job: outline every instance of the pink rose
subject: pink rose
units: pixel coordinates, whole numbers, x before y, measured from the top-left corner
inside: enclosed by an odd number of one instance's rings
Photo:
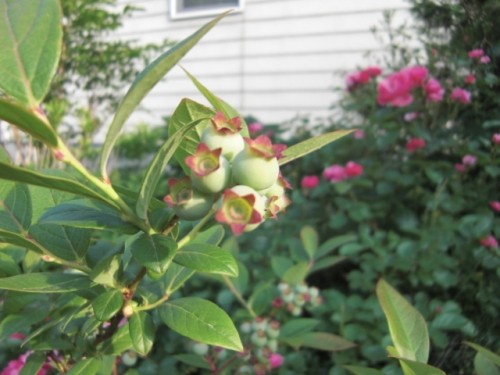
[[[498,243],[494,236],[492,235],[488,235],[488,236],[480,240],[481,245],[485,247],[492,248],[496,248],[498,247]]]
[[[475,156],[471,155],[464,155],[462,159],[462,164],[467,167],[471,167],[475,165],[477,161],[477,159]]]
[[[340,182],[346,179],[347,178],[344,167],[340,165],[335,164],[323,170],[323,176],[327,181],[332,182]]]
[[[471,95],[470,91],[460,88],[454,88],[450,96],[451,100],[459,102],[463,104],[469,104],[471,101]]]
[[[422,86],[427,78],[428,72],[426,68],[422,66],[415,66],[409,67],[401,70],[401,74],[407,74],[413,87],[420,86]]]
[[[377,101],[379,105],[391,105],[395,107],[402,107],[407,106],[413,102],[413,96],[410,94],[413,87],[413,83],[411,77],[406,72],[397,72],[388,76],[381,82],[377,85]]]
[[[440,83],[435,79],[431,78],[426,83],[424,88],[427,100],[431,101],[432,102],[438,102],[442,100],[444,95],[444,90]]]
[[[482,64],[486,64],[490,63],[491,60],[490,57],[485,55],[486,56],[482,56],[479,61]]]
[[[484,54],[484,50],[482,49],[475,49],[468,52],[468,57],[474,59],[476,59],[482,57]]]
[[[490,206],[494,211],[499,212],[500,212],[500,201],[492,201],[490,202],[489,203]]]
[[[500,145],[500,133],[496,133],[494,134],[493,134],[491,139],[493,144],[498,145]]]
[[[412,153],[420,149],[421,149],[425,148],[426,144],[425,140],[421,138],[412,138],[408,140],[406,146],[406,150],[411,153]]]
[[[474,74],[469,74],[464,78],[464,82],[467,84],[471,85],[476,83],[476,78]]]
[[[269,357],[269,362],[271,369],[279,368],[283,363],[284,361],[284,357],[277,353],[272,353]]]
[[[352,161],[349,161],[346,165],[344,169],[344,171],[347,177],[356,177],[362,174],[363,172],[363,166]]]
[[[315,175],[310,175],[308,176],[304,176],[301,181],[301,187],[305,189],[312,189],[319,185],[319,177]]]
[[[381,74],[381,70],[378,66],[373,66],[362,70],[348,74],[346,78],[346,85],[348,89],[352,89],[359,85],[362,85],[367,83],[373,78]]]

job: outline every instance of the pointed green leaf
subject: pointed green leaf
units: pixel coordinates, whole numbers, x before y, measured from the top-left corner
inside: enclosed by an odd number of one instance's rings
[[[224,13],[213,19],[187,38],[183,40],[161,55],[149,65],[140,73],[131,86],[119,105],[109,129],[103,146],[100,163],[100,169],[103,177],[107,177],[106,166],[112,149],[124,124],[134,110],[151,89],[165,76],[170,69],[174,67],[189,50],[213,27],[228,13]]]
[[[385,375],[382,371],[365,367],[355,366],[341,366],[344,368],[352,373],[352,374],[357,375]]]
[[[44,250],[37,244],[19,234],[6,231],[0,229],[0,242],[8,243],[28,249],[40,254],[42,254]]]
[[[355,130],[339,130],[332,132],[323,134],[306,140],[292,146],[288,148],[283,152],[283,156],[279,160],[279,164],[282,165],[308,154],[321,148],[332,142],[333,142],[349,134]]]
[[[176,242],[172,238],[157,234],[150,236],[142,232],[130,245],[132,255],[140,264],[156,274],[162,274],[166,272],[175,254],[177,246]]]
[[[200,243],[192,243],[184,246],[180,249],[174,259],[174,262],[195,271],[233,276],[238,276],[238,267],[235,259],[230,252],[223,249],[217,246]]]
[[[103,259],[96,264],[93,268],[89,276],[96,283],[114,288],[116,288],[120,286],[119,280],[122,272],[121,259],[121,254],[116,254]]]
[[[5,149],[3,145],[0,145],[0,161],[8,164],[12,164],[10,163],[12,162],[9,154]],[[1,114],[1,110],[0,112]]]
[[[122,307],[123,303],[123,297],[121,292],[117,290],[111,290],[99,295],[99,296],[92,301],[92,306],[94,313],[95,317],[100,321],[107,321],[111,319]]]
[[[287,270],[282,276],[282,280],[290,284],[295,285],[300,283],[306,279],[309,269],[309,263],[305,262],[301,262],[294,265]]]
[[[311,260],[314,259],[315,251],[317,250],[319,241],[318,235],[316,231],[312,226],[306,226],[301,229],[300,234],[301,240],[305,250]]]
[[[107,200],[104,196],[80,183],[76,181],[64,178],[50,176],[39,173],[23,168],[13,166],[6,163],[0,162],[0,179],[2,179],[25,183],[48,188],[67,192],[82,196],[93,198],[101,201],[113,207],[117,207],[113,201]]]
[[[67,373],[67,375],[96,375],[100,368],[100,360],[96,358],[88,358],[78,361]]]
[[[91,231],[86,229],[67,227],[55,224],[38,224],[31,226],[29,233],[33,240],[44,247],[49,253],[60,259],[68,261],[82,262],[84,259],[90,245],[91,237]]]
[[[324,332],[310,332],[299,335],[282,339],[279,339],[295,348],[306,347],[326,351],[339,351],[346,350],[352,348],[356,346],[355,344],[339,336]]]
[[[485,356],[481,353],[477,352],[474,358],[474,366],[475,374],[478,375],[500,375],[500,368],[497,366]]]
[[[414,361],[402,358],[399,358],[400,363],[402,368],[405,375],[446,375],[445,372],[439,369],[422,362]]]
[[[132,342],[134,350],[141,355],[147,355],[152,348],[154,341],[156,328],[152,318],[147,312],[139,311],[131,316],[129,320],[129,332]]]
[[[187,132],[181,143],[177,148],[174,157],[182,168],[185,173],[189,174],[190,170],[185,163],[185,158],[194,153],[200,141],[200,135],[205,128],[210,125],[210,120],[202,120],[212,118],[215,114],[213,110],[189,99],[182,99],[169,120],[167,131],[170,138],[171,137],[178,132],[183,129],[189,124],[197,120],[201,120],[198,125]]]
[[[281,326],[279,336],[280,339],[285,338],[303,335],[303,334],[311,332],[321,321],[315,319],[309,318],[296,318],[298,319],[293,319],[286,322]]]
[[[170,295],[178,289],[183,286],[183,284],[196,272],[192,270],[181,266],[174,263],[172,263],[169,267],[167,271],[164,275],[162,279],[164,282],[165,287],[164,288],[166,293]]]
[[[338,236],[329,239],[321,244],[316,252],[316,259],[320,258],[327,255],[340,246],[350,242],[353,242],[357,240],[357,235],[350,233]]]
[[[465,341],[465,344],[474,349],[478,352],[480,353],[486,358],[493,363],[498,366],[500,366],[500,355],[496,354],[493,352],[475,343]]]
[[[420,313],[401,295],[385,281],[382,278],[377,284],[376,290],[377,296],[388,322],[390,334],[395,347],[398,353],[398,357],[424,363],[427,363],[429,352],[429,339],[427,327],[425,321]]]
[[[167,326],[180,334],[193,340],[203,342],[210,345],[214,345],[237,351],[242,351],[243,347],[237,331],[229,316],[220,308],[212,302],[196,297],[187,297],[165,303],[160,309],[160,317]]]
[[[0,0],[0,35],[2,35],[0,42],[0,88],[8,95],[14,97],[24,104],[35,107],[40,103],[46,94],[56,69],[61,51],[62,37],[62,13],[58,0]]]
[[[132,348],[132,342],[129,331],[129,323],[127,323],[119,328],[117,332],[109,339],[105,341],[97,348],[100,353],[107,355],[117,355],[121,354],[125,351]]]
[[[165,168],[184,138],[188,133],[192,129],[203,120],[199,119],[188,124],[174,134],[167,140],[154,157],[149,166],[144,176],[136,206],[136,211],[139,217],[143,218],[147,218],[147,210],[154,193],[157,185],[164,172]]]
[[[58,144],[57,134],[48,122],[31,110],[18,103],[12,102],[4,98],[0,98],[0,120],[3,120],[11,124],[16,126],[23,131],[29,134],[33,137],[45,143],[49,146],[56,147]]]
[[[86,276],[79,274],[71,274],[51,272],[24,274],[0,279],[0,289],[34,293],[63,293],[86,289],[92,287],[90,279]]]
[[[58,205],[45,211],[39,221],[40,223],[57,224],[82,228],[103,229],[115,229],[127,233],[134,233],[139,230],[133,225],[122,220],[117,212],[109,207],[97,202],[85,199],[80,199]]]
[[[188,244],[197,243],[203,243],[218,246],[224,237],[225,233],[224,226],[217,224],[212,226],[208,229],[202,232],[199,232]]]
[[[47,360],[47,356],[43,353],[35,353],[37,352],[30,354],[26,361],[26,362],[19,373],[19,375],[30,375],[37,374],[40,372],[39,371]]]
[[[30,194],[32,199],[32,208],[33,212],[32,217],[32,222],[37,223],[42,215],[49,209],[69,200],[74,199],[74,195],[69,193],[56,190],[49,189],[39,186],[29,185]]]
[[[215,95],[203,85],[192,75],[185,69],[183,69],[199,91],[218,112],[222,112],[226,118],[240,117],[242,122],[242,129],[241,134],[246,137],[250,136],[249,135],[247,125],[243,117],[239,113],[239,112],[227,103]]]
[[[176,360],[194,367],[210,370],[212,369],[206,358],[200,355],[192,354],[178,354],[173,356]]]
[[[32,210],[31,199],[27,185],[19,184],[15,184],[4,197],[5,191],[0,192],[0,228],[14,232],[23,232],[27,230],[31,224],[32,214]]]
[[[316,261],[310,271],[310,273],[316,272],[320,270],[334,266],[348,259],[347,257],[341,256],[328,256]]]

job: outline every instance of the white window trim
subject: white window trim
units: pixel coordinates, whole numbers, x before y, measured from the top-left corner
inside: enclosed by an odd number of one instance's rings
[[[183,11],[178,9],[177,5],[178,1],[176,0],[169,0],[170,10],[170,18],[174,20],[179,20],[186,19],[203,17],[214,16],[229,10],[233,10],[233,13],[239,13],[243,11],[244,5],[244,0],[239,0],[239,5],[227,6],[223,6],[215,7],[212,9],[207,9],[196,11]]]

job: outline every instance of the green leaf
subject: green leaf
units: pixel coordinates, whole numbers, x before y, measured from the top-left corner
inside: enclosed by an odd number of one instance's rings
[[[26,361],[26,362],[19,373],[19,375],[29,375],[38,374],[39,371],[47,360],[47,356],[43,353],[34,353],[30,354]]]
[[[4,146],[0,145],[0,161],[6,163],[10,164],[11,163],[11,159],[9,153],[5,150]],[[1,114],[1,110],[0,112]]]
[[[104,196],[80,183],[76,181],[64,178],[56,177],[45,175],[23,168],[13,166],[6,163],[0,162],[0,179],[2,179],[24,183],[67,192],[82,196],[93,198],[101,201],[111,206],[119,209],[112,200],[107,200]]]
[[[187,297],[165,303],[160,309],[159,315],[162,320],[168,327],[182,335],[196,341],[202,342],[210,345],[214,345],[237,351],[243,351],[243,347],[237,331],[233,323],[230,318],[225,312],[212,302],[196,297]]]
[[[398,357],[424,363],[427,363],[429,352],[429,339],[427,327],[425,321],[419,312],[401,295],[385,281],[382,279],[377,283],[376,292],[377,296],[388,322],[390,334],[393,342],[398,353]]]
[[[352,373],[352,374],[357,375],[385,375],[382,371],[365,367],[355,366],[341,366],[344,368]]]
[[[313,227],[309,226],[304,226],[300,232],[300,236],[305,250],[311,260],[314,259],[315,251],[317,250],[319,241],[318,235],[316,231]]]
[[[35,108],[45,96],[49,88],[52,78],[55,73],[61,51],[62,39],[62,12],[58,1],[54,0],[0,0],[0,16],[2,20],[0,24],[0,65],[2,80],[0,80],[0,87],[6,94],[16,98],[21,102]]]
[[[14,245],[29,249],[37,253],[41,254],[45,251],[35,243],[16,233],[8,232],[10,231],[5,231],[0,229],[0,242],[13,244]]]
[[[405,375],[423,375],[421,374],[430,375],[446,375],[445,372],[439,369],[422,362],[414,361],[402,358],[399,358],[400,363],[402,368]]]
[[[106,166],[113,147],[124,124],[134,110],[151,89],[165,76],[170,69],[174,67],[189,50],[213,27],[228,13],[223,13],[203,26],[187,38],[181,41],[161,55],[144,69],[137,77],[120,103],[110,126],[103,146],[100,163],[100,169],[103,177],[107,178]]]
[[[36,224],[31,227],[28,234],[39,244],[45,248],[47,252],[62,260],[80,262],[78,263],[83,263],[85,256],[90,245],[91,237],[91,231],[86,229],[67,227],[54,224]]]
[[[297,349],[301,347],[306,347],[326,351],[340,351],[349,349],[355,347],[355,344],[339,336],[324,332],[310,332],[295,336],[281,339],[280,340]]]
[[[111,290],[99,295],[99,296],[92,301],[92,306],[94,313],[95,317],[100,321],[107,321],[111,319],[121,308],[123,304],[123,297],[121,292],[117,290]]]
[[[207,119],[211,118],[216,114],[213,110],[189,99],[183,99],[177,107],[169,120],[168,127],[168,135],[171,137],[181,130],[186,128],[187,125],[197,120],[202,120],[198,125],[187,132],[181,143],[177,148],[174,156],[177,161],[185,173],[189,174],[190,170],[185,163],[185,158],[194,153],[200,141],[200,134],[205,127],[210,126],[210,121],[201,119]]]
[[[486,358],[493,363],[498,366],[500,366],[500,356],[489,350],[475,343],[465,341],[465,344],[474,349],[479,353],[480,353]]]
[[[95,375],[99,371],[101,363],[99,359],[95,358],[89,358],[78,361],[67,373],[67,375]]]
[[[152,348],[154,341],[156,328],[154,323],[151,317],[147,312],[139,311],[131,316],[129,320],[129,331],[133,346],[134,350],[141,355],[147,355]]]
[[[21,314],[10,314],[6,316],[3,316],[0,322],[0,339],[5,340],[9,338],[9,336],[16,332],[24,331],[25,330],[33,325],[38,323],[47,317],[49,311],[43,311],[43,312],[32,310],[27,310]]]
[[[205,358],[205,357],[199,355],[193,354],[180,354],[172,356],[175,358],[175,359],[183,363],[199,368],[210,370],[211,368],[210,364],[209,364]]]
[[[212,226],[208,229],[202,232],[200,232],[187,244],[199,243],[203,243],[212,245],[216,246],[220,244],[220,243],[224,237],[225,233],[224,227],[219,224],[215,224],[217,225]]]
[[[121,254],[115,254],[99,261],[93,268],[89,276],[96,283],[114,288],[119,287],[119,279],[121,275],[122,270],[121,263]]]
[[[342,256],[328,256],[330,257],[325,257],[317,261],[316,261],[311,269],[310,273],[316,272],[320,270],[334,266],[344,261],[349,258]]]
[[[203,85],[192,75],[185,69],[183,69],[199,91],[218,112],[222,112],[226,118],[240,117],[242,122],[242,127],[241,134],[246,137],[249,137],[248,129],[245,121],[243,117],[239,113],[239,112],[227,103],[215,95]]]
[[[115,229],[127,233],[134,233],[139,230],[133,225],[122,220],[116,211],[98,202],[85,199],[81,199],[65,203],[59,205],[48,209],[42,216],[39,221],[41,223],[47,223],[78,227],[82,228],[103,229]]]
[[[4,98],[0,98],[0,120],[4,120],[8,123],[16,126],[23,131],[29,134],[33,137],[52,147],[57,147],[58,143],[57,134],[48,122],[32,110],[29,109],[18,103],[12,102]],[[2,162],[7,162],[6,160],[2,160]]]
[[[308,154],[321,148],[328,144],[337,140],[353,132],[355,130],[339,130],[332,132],[326,133],[306,140],[292,146],[284,150],[282,158],[279,159],[279,164],[282,165]]]
[[[0,228],[16,232],[22,232],[28,229],[31,224],[32,214],[32,208],[30,194],[27,186],[22,184],[15,184],[6,195],[4,199],[3,191],[0,195]]]
[[[496,365],[485,356],[481,353],[477,352],[474,358],[474,368],[476,375],[500,375],[500,372],[499,367],[495,366]]]
[[[234,277],[238,275],[238,266],[236,261],[230,252],[217,246],[200,243],[191,243],[182,247],[178,252],[174,259],[174,262],[188,268],[196,271],[210,273],[226,275]]]
[[[86,276],[78,274],[71,274],[51,272],[42,273],[34,273],[18,275],[0,279],[0,289],[34,293],[63,293],[86,289],[92,287],[90,279]]]
[[[118,331],[109,339],[105,341],[97,348],[100,353],[107,355],[117,355],[121,354],[125,351],[132,348],[133,344],[130,336],[129,329],[129,322],[118,329]]]
[[[157,185],[164,172],[165,168],[184,138],[188,133],[192,129],[203,120],[199,119],[194,121],[178,131],[169,138],[160,149],[154,157],[149,166],[144,176],[136,206],[136,211],[139,217],[143,218],[147,218],[147,210],[154,193]]]
[[[157,234],[151,236],[144,233],[142,233],[130,244],[132,255],[140,264],[156,274],[162,274],[166,272],[175,254],[177,246],[176,242],[169,237]]]
[[[292,285],[296,285],[304,281],[307,276],[309,269],[309,263],[305,262],[301,262],[294,265],[287,270],[282,276],[282,280]]]
[[[331,238],[325,242],[321,244],[316,252],[316,259],[320,258],[327,255],[336,249],[340,246],[350,242],[354,242],[358,239],[357,235],[350,233]]]
[[[72,199],[74,199],[74,195],[69,193],[56,190],[49,189],[39,186],[29,185],[29,188],[32,201],[32,208],[33,212],[32,217],[32,222],[34,223],[38,222],[41,216],[49,209]],[[56,173],[62,172],[61,170]]]
[[[167,271],[164,275],[162,279],[164,280],[166,293],[170,295],[178,289],[194,274],[193,270],[183,267],[174,263],[172,263],[169,267]]]
[[[312,331],[320,322],[319,320],[310,318],[299,318],[286,321],[280,328],[279,338],[284,339],[290,337],[299,336]]]

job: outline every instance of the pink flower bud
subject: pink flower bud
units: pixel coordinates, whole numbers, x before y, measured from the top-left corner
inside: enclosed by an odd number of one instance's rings
[[[431,102],[438,102],[442,100],[444,95],[444,91],[445,91],[439,82],[435,79],[431,78],[426,83],[424,88],[427,100]]]
[[[358,130],[360,129],[356,130],[353,134],[354,138],[357,139],[363,139],[365,136],[365,134],[363,130]]]
[[[417,112],[409,112],[404,115],[404,119],[406,122],[410,122],[418,118],[419,117],[419,113]]]
[[[471,155],[464,155],[462,159],[462,164],[467,167],[471,167],[475,165],[477,161],[477,159],[475,156]]]
[[[470,91],[460,88],[454,88],[449,98],[453,101],[459,102],[463,104],[469,104],[471,101],[471,95]]]
[[[482,56],[479,61],[482,64],[487,64],[491,62],[491,61],[490,57],[485,55],[486,56]]]
[[[500,133],[496,133],[492,135],[491,139],[492,143],[496,145],[500,145]]]
[[[469,74],[464,78],[464,82],[467,84],[471,85],[476,83],[476,78],[474,74]]]
[[[278,368],[282,365],[284,361],[284,357],[277,353],[272,353],[269,358],[269,363],[271,368],[273,369]]]
[[[263,126],[261,123],[255,122],[248,125],[248,131],[251,133],[257,133],[262,131],[263,130]]]
[[[406,148],[408,152],[412,153],[420,149],[421,149],[425,148],[426,144],[425,140],[421,138],[413,138],[409,139],[406,145]]]
[[[484,54],[484,50],[482,49],[475,49],[468,52],[468,57],[472,59],[476,59],[482,57]]]
[[[335,183],[340,182],[346,179],[347,177],[344,167],[340,165],[335,164],[323,170],[323,176],[327,181]]]
[[[460,173],[465,173],[466,171],[466,166],[460,163],[456,163],[454,166],[455,170]]]
[[[490,202],[489,203],[490,206],[494,211],[499,212],[500,212],[500,201],[492,201]]]
[[[301,187],[304,189],[312,189],[319,185],[319,177],[315,175],[311,175],[309,176],[304,176],[301,181]]]
[[[488,235],[488,236],[480,240],[481,245],[485,247],[492,248],[496,248],[498,247],[498,243],[494,236],[492,235]]]
[[[352,161],[349,161],[346,165],[344,169],[346,176],[351,177],[356,177],[362,174],[363,172],[363,166]]]

